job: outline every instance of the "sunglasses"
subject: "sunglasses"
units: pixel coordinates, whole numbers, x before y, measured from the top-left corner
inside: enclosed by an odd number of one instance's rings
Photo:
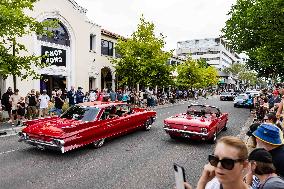
[[[234,167],[235,163],[244,161],[243,159],[239,159],[233,160],[234,159],[225,158],[221,160],[217,157],[213,155],[209,155],[208,160],[211,165],[215,167],[217,167],[218,163],[220,162],[223,168],[228,170],[232,170]]]

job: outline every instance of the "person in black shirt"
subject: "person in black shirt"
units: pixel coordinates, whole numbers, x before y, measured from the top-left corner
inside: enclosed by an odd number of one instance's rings
[[[55,107],[54,111],[56,114],[56,115],[60,116],[62,113],[62,108],[64,104],[64,100],[62,96],[62,92],[60,91],[58,91],[56,96],[54,98]]]
[[[12,94],[13,94],[12,89],[13,88],[9,87],[6,93],[3,94],[1,101],[2,107],[3,105],[3,110],[8,112],[9,118],[10,118],[9,122],[11,122],[11,117],[12,103],[11,105],[10,98]]]
[[[31,93],[28,94],[26,98],[28,106],[27,105],[28,115],[28,119],[35,119],[37,114],[37,102],[38,100],[36,96],[35,89],[33,89],[32,88]]]
[[[71,86],[71,90],[67,92],[67,96],[69,104],[70,107],[75,105],[76,103],[76,92],[74,86]]]

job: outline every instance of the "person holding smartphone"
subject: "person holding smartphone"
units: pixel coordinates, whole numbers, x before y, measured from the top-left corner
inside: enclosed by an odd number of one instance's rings
[[[197,185],[197,189],[247,189],[252,188],[244,182],[243,178],[244,174],[244,170],[248,167],[249,162],[248,161],[248,151],[246,146],[244,142],[240,139],[236,137],[230,136],[225,136],[218,141],[213,154],[209,155],[208,159],[209,163],[205,165],[201,176],[199,180]],[[185,183],[185,189],[191,189],[191,186],[187,183]]]

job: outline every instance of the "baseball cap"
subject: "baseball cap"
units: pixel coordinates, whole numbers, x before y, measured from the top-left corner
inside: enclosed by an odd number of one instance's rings
[[[249,155],[248,160],[250,161],[252,160],[265,163],[273,163],[271,154],[263,148],[256,148],[258,149],[254,149]]]

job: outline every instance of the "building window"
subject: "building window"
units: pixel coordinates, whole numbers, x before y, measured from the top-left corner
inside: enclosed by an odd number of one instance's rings
[[[92,51],[96,52],[96,35],[92,34],[90,36],[90,51]]]
[[[54,34],[50,37],[46,35],[41,35],[37,36],[37,39],[43,41],[52,43],[66,46],[70,46],[70,38],[66,29],[64,25],[60,22],[58,23],[58,28],[45,28],[49,31],[53,33]],[[52,19],[45,19],[48,20],[54,20]]]
[[[113,56],[113,42],[105,40],[102,39],[101,42],[101,53],[102,55]]]

